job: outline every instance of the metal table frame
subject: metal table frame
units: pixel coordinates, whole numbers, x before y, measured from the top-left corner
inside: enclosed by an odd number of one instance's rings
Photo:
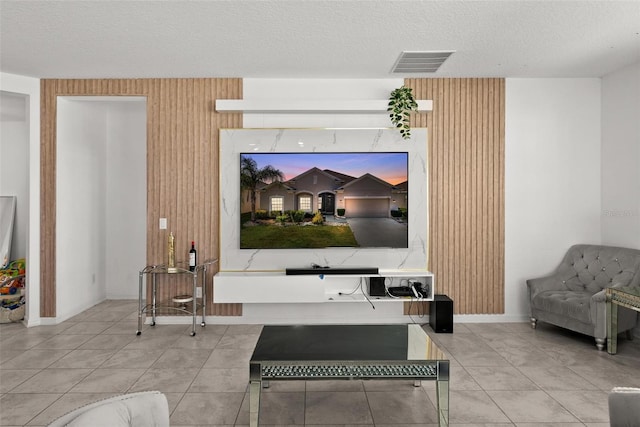
[[[211,260],[201,264],[197,265],[193,271],[178,267],[170,268],[165,265],[155,265],[147,266],[139,272],[139,290],[138,313],[138,328],[135,335],[141,335],[142,331],[142,322],[143,314],[150,312],[152,317],[151,326],[155,326],[157,314],[157,310],[162,308],[180,311],[192,315],[192,330],[190,336],[196,336],[196,324],[198,305],[202,308],[201,327],[205,327],[206,309],[206,272],[209,265],[215,264],[218,260]],[[192,276],[192,306],[191,310],[181,307],[176,307],[167,305],[158,306],[157,297],[157,283],[156,276],[159,274],[186,274]],[[144,299],[143,292],[145,281],[148,282],[148,275],[151,275],[152,291],[152,302],[149,304],[143,304]],[[197,293],[198,281],[201,276],[202,294],[201,303],[198,303]]]
[[[617,350],[617,340],[618,330],[617,326],[618,306],[620,306],[640,312],[640,288],[624,287],[619,288],[606,288],[607,332],[607,352],[610,354],[616,354]]]

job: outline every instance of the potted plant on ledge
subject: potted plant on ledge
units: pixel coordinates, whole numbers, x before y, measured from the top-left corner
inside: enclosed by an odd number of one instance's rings
[[[411,88],[403,86],[392,91],[390,95],[387,111],[391,114],[389,114],[392,124],[397,128],[398,128],[403,139],[408,139],[411,137],[409,120],[411,111],[417,111],[418,105],[415,99]]]

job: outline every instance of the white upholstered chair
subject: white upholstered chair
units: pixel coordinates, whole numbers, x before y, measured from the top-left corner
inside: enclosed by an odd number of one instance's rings
[[[609,394],[608,398],[610,425],[612,427],[635,427],[640,426],[640,388],[620,387],[615,387]]]
[[[169,411],[166,396],[158,391],[143,392],[126,394],[109,398],[83,406],[64,415],[52,422],[48,427],[61,427],[65,426],[76,427],[125,427],[129,426],[142,427],[169,427]]]

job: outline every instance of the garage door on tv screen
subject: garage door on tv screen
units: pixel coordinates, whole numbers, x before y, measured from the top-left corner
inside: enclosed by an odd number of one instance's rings
[[[241,212],[240,249],[290,249],[340,247],[359,248],[408,248],[408,152],[274,153],[240,153],[240,176]]]

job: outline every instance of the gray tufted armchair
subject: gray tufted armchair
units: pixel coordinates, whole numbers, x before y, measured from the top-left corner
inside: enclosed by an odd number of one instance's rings
[[[546,277],[527,280],[531,313],[531,324],[534,329],[539,320],[595,337],[596,345],[599,350],[603,350],[606,342],[606,302],[604,289],[609,287],[632,286],[640,286],[640,250],[617,247],[580,244],[571,247],[554,273]],[[618,311],[618,332],[629,331],[636,326],[638,314],[632,310],[620,307]]]

